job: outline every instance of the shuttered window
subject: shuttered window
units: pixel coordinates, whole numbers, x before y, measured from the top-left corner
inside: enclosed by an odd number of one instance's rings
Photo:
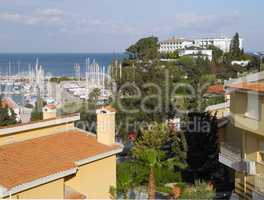
[[[254,93],[248,93],[247,95],[248,99],[247,104],[247,111],[246,116],[252,119],[259,120],[260,118],[260,112],[261,108],[260,106],[259,95]]]

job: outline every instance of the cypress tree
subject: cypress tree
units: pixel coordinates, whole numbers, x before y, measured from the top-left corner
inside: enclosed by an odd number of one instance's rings
[[[35,107],[31,113],[31,121],[36,121],[43,120],[43,114],[42,109],[44,106],[44,102],[40,95],[40,91],[38,87],[38,91],[37,100],[35,104]]]
[[[240,39],[239,34],[240,33],[236,33],[232,40],[231,45],[230,52],[231,50],[230,54],[231,52],[232,59],[240,59],[241,55],[240,42],[239,37]]]
[[[31,113],[31,121],[36,121],[43,120],[43,114],[42,109],[44,105],[44,103],[42,99],[38,96],[37,102],[35,103],[35,107]]]
[[[218,155],[219,151],[218,146],[218,131],[217,120],[216,116],[211,116],[211,114],[207,112],[200,113],[197,112],[188,114],[189,122],[186,128],[185,133],[188,147],[187,160],[189,167],[189,171],[193,173],[194,179],[198,178],[199,179],[205,179],[209,178],[216,170],[218,166]]]

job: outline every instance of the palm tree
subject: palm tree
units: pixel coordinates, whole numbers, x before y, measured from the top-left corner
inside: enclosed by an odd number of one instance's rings
[[[117,165],[117,193],[122,194],[124,198],[124,199],[128,199],[128,194],[129,190],[133,187],[133,166],[129,163],[128,163],[124,162],[126,163],[121,163]]]
[[[149,171],[148,174],[148,198],[151,199],[155,199],[156,195],[156,190],[155,173],[155,169],[159,167],[163,164],[162,158],[164,157],[164,153],[160,151],[153,149],[142,149],[141,151],[135,152],[135,154],[138,160],[138,166],[145,168]]]
[[[181,155],[176,155],[180,151],[180,147],[175,145],[171,144],[170,130],[166,124],[159,124],[155,123],[150,125],[147,129],[143,130],[143,134],[141,138],[136,142],[132,150],[132,154],[134,159],[135,166],[138,168],[137,171],[143,172],[145,171],[147,173],[136,174],[143,179],[143,175],[147,176],[148,188],[148,199],[155,199],[156,191],[156,178],[155,171],[162,167],[162,170],[167,170],[174,171],[176,166],[181,169],[185,167],[184,162],[181,158],[180,159]],[[172,147],[169,152],[175,152],[176,154],[172,154],[172,156],[168,154],[168,149],[163,147],[168,146],[168,143]]]

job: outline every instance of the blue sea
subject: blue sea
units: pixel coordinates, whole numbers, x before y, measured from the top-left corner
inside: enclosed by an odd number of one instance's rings
[[[9,68],[9,62],[10,64],[10,71],[12,75],[18,74],[18,71],[22,73],[28,71],[29,66],[34,67],[37,59],[39,60],[39,65],[42,65],[46,73],[53,76],[74,76],[75,74],[74,68],[74,64],[79,64],[81,68],[81,73],[84,74],[85,68],[85,62],[86,58],[89,58],[91,63],[94,59],[101,67],[103,66],[107,67],[115,59],[121,60],[127,56],[123,53],[2,53],[0,56],[0,74],[8,74]]]

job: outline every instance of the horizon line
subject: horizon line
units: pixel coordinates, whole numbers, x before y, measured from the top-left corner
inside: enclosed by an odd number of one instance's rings
[[[121,51],[119,52],[0,52],[0,54],[121,54],[126,53],[125,51],[121,52]]]

